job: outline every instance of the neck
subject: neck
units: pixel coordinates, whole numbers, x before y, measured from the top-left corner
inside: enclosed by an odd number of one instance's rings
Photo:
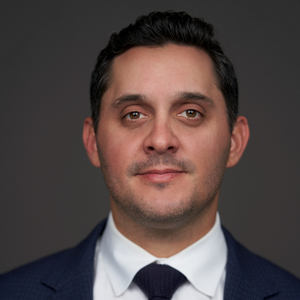
[[[112,212],[115,224],[118,230],[127,238],[151,254],[159,258],[167,258],[176,254],[194,243],[208,233],[213,226],[216,219],[217,205],[214,204],[199,216],[181,226],[177,224],[162,227],[154,226],[145,226],[118,209],[112,204]]]

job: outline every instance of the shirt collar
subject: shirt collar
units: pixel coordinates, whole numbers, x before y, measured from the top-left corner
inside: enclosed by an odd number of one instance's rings
[[[213,296],[226,266],[227,256],[227,247],[221,226],[220,218],[218,213],[213,227],[206,235],[196,242],[175,255],[168,258],[158,258],[152,255],[128,239],[120,233],[116,227],[110,212],[106,227],[100,242],[100,251],[102,255],[104,267],[111,283],[116,296],[121,295],[130,285],[135,275],[140,269],[149,264],[155,262],[169,265],[183,273],[194,287],[201,292],[209,296]]]

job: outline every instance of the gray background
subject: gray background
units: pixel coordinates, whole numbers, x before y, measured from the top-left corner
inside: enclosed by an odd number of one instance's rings
[[[99,170],[92,167],[86,156],[81,139],[82,124],[85,117],[89,116],[89,105],[88,92],[90,75],[99,51],[106,44],[110,34],[133,22],[137,16],[156,10],[185,10],[194,16],[199,16],[214,24],[226,53],[234,63],[240,84],[240,113],[248,117],[251,129],[250,143],[240,163],[226,173],[221,194],[220,212],[223,223],[233,233],[235,237],[253,251],[268,258],[300,277],[299,173],[300,167],[299,119],[300,97],[299,79],[300,61],[299,57],[300,47],[299,1],[195,1],[52,1],[11,1],[2,1],[1,14],[1,56],[1,149],[0,162],[1,166],[0,251],[0,273],[59,250],[75,245],[88,234],[98,221],[107,215],[109,209],[107,193]]]

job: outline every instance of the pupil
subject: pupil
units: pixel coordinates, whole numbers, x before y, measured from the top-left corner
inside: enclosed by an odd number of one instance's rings
[[[137,112],[132,112],[131,115],[132,120],[133,119],[137,119],[139,117],[139,113]]]
[[[193,110],[188,110],[187,112],[190,117],[194,117],[195,115],[195,111]]]

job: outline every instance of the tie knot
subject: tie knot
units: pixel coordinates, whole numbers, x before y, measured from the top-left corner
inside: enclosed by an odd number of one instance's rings
[[[187,280],[185,276],[180,272],[173,268],[167,265],[161,265],[153,263],[146,266],[137,272],[133,280],[145,294],[149,300],[167,299],[171,299],[173,295],[177,288]]]

